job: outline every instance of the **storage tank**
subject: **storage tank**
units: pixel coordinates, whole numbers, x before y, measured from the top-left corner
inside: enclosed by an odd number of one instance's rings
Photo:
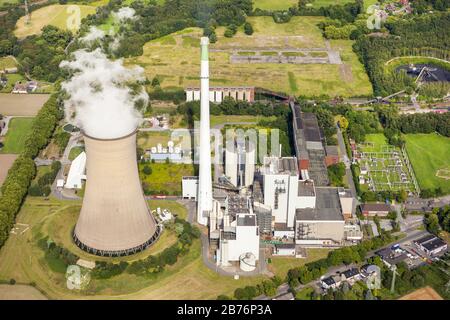
[[[250,252],[246,253],[245,253],[240,256],[240,268],[242,271],[249,272],[254,271],[256,268],[256,258],[254,254]]]

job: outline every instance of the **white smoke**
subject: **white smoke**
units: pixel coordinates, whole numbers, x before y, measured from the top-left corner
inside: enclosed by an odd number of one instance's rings
[[[116,21],[121,23],[127,20],[134,19],[135,17],[135,10],[132,8],[128,7],[125,7],[121,8],[116,12],[111,13]]]
[[[100,139],[111,139],[123,137],[133,132],[142,121],[142,114],[136,110],[135,103],[141,99],[146,107],[148,100],[148,94],[143,90],[138,94],[134,94],[127,84],[144,79],[143,70],[140,66],[132,69],[124,68],[122,59],[111,61],[99,48],[91,52],[84,50],[79,50],[73,53],[74,60],[61,62],[60,67],[65,68],[73,72],[73,76],[68,80],[62,83],[62,87],[70,96],[65,102],[66,120],[80,128],[88,135]]]
[[[88,33],[79,40],[84,43],[89,45],[98,40],[100,40],[104,38],[105,36],[105,32],[95,26],[91,26]]]

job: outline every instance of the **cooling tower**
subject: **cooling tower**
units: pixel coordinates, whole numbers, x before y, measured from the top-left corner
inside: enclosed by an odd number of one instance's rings
[[[97,139],[84,134],[85,146],[87,157],[86,169],[87,181],[81,212],[73,234],[76,244],[82,249],[90,253],[103,256],[120,256],[132,254],[147,248],[159,237],[160,229],[151,213],[144,197],[138,173],[136,154],[136,131],[122,138],[112,139]]]

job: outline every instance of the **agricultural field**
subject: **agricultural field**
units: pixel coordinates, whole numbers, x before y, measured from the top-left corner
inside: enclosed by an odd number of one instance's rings
[[[398,300],[445,300],[431,287],[428,286],[417,290],[402,297]]]
[[[233,38],[225,38],[223,34],[224,28],[217,28],[218,42],[211,44],[210,57],[211,85],[220,86],[253,86],[296,95],[314,95],[327,94],[331,96],[339,96],[372,95],[372,88],[364,69],[351,49],[352,41],[331,41],[331,49],[341,52],[343,64],[301,64],[267,63],[230,63],[230,56],[237,50],[252,52],[253,49],[263,51],[270,47],[269,52],[276,50],[303,49],[314,48],[318,50],[326,51],[326,44],[316,24],[323,20],[323,17],[293,17],[288,24],[276,24],[271,17],[248,17],[255,31],[251,37],[246,35],[240,29]],[[146,76],[150,79],[157,76],[163,89],[180,89],[190,86],[198,86],[200,66],[199,55],[199,39],[202,35],[202,30],[197,28],[189,28],[149,42],[144,45],[144,52],[142,56],[126,59],[126,63],[141,65],[145,70]]]
[[[377,134],[368,134],[364,143],[358,145],[358,160],[360,168],[360,177],[364,177],[365,181],[364,186],[373,191],[399,191],[403,190],[411,192],[417,192],[414,181],[415,181],[414,173],[409,169],[408,162],[408,156],[400,148],[389,145],[383,133]]]
[[[0,300],[48,300],[40,291],[33,287],[28,285],[14,284],[16,285],[0,284]]]
[[[181,193],[181,181],[183,176],[193,176],[195,173],[194,166],[191,164],[158,163],[157,163],[147,163],[143,164],[139,164],[140,177],[143,184],[147,186],[147,188],[156,192],[161,191],[167,191],[171,193]],[[152,169],[152,173],[149,175],[143,174],[143,167],[148,166]]]
[[[450,138],[444,137],[434,133],[432,134],[411,134],[405,135],[406,141],[406,149],[414,171],[421,189],[432,189],[440,187],[445,194],[450,193]]]
[[[253,7],[256,8],[273,11],[274,10],[286,10],[294,6],[298,6],[298,0],[253,0]],[[310,6],[315,8],[326,7],[332,5],[343,4],[355,1],[353,0],[313,0]]]
[[[245,277],[235,280],[231,277],[222,276],[204,266],[201,255],[200,240],[195,240],[188,253],[178,259],[177,263],[171,266],[166,266],[165,271],[154,277],[138,277],[132,274],[124,273],[110,279],[93,279],[87,292],[83,294],[74,290],[70,290],[66,288],[65,270],[54,261],[45,256],[43,251],[38,245],[37,240],[49,234],[58,243],[66,245],[69,241],[74,246],[70,239],[70,233],[77,217],[80,203],[74,201],[63,201],[54,199],[46,200],[39,198],[28,197],[17,217],[17,222],[30,227],[26,232],[12,235],[0,251],[0,281],[9,281],[12,277],[19,283],[24,284],[34,282],[37,288],[45,294],[49,299],[73,299],[86,298],[105,299],[109,298],[134,299],[214,299],[220,294],[226,294],[231,295],[236,288],[248,285],[255,285],[268,278],[264,276],[250,277]],[[146,255],[157,252],[172,244],[175,239],[170,231],[166,230],[166,237],[150,248],[150,252],[144,251]],[[129,261],[140,257],[135,255],[129,257]],[[90,259],[100,260],[100,257],[94,257],[89,255]]]
[[[76,12],[72,9],[75,5],[62,5],[56,4],[41,8],[32,12],[30,21],[27,25],[25,16],[20,18],[17,23],[14,33],[18,38],[23,38],[32,35],[40,33],[42,28],[47,25],[52,25],[65,30],[77,31],[79,27],[73,17]],[[84,19],[87,15],[95,13],[95,7],[88,5],[76,5],[80,10],[80,19]]]
[[[31,129],[33,118],[12,118],[9,124],[9,128],[4,139],[4,146],[0,152],[6,154],[12,153],[13,154],[20,154],[23,150],[27,137]]]
[[[49,99],[50,95],[46,94],[6,94],[0,93],[0,114],[7,116],[35,116],[42,107],[47,100]]]

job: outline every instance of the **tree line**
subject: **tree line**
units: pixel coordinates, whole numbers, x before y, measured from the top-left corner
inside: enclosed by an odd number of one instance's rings
[[[56,95],[52,95],[42,108],[34,119],[32,125],[31,130],[27,137],[24,149],[8,171],[8,174],[1,188],[0,205],[0,249],[7,239],[14,224],[16,215],[19,211],[27,193],[31,182],[34,178],[36,174],[36,168],[33,160],[37,155],[48,143],[52,135],[58,121],[63,118]]]
[[[364,64],[369,77],[372,83],[375,95],[384,96],[406,89],[415,90],[414,80],[403,72],[389,71],[386,70],[385,62],[395,57],[422,55],[446,59],[448,58],[449,45],[447,40],[450,36],[450,13],[446,12],[429,15],[425,15],[415,16],[410,19],[394,19],[386,23],[385,26],[389,33],[378,36],[366,35],[359,37],[353,47],[360,59]]]

